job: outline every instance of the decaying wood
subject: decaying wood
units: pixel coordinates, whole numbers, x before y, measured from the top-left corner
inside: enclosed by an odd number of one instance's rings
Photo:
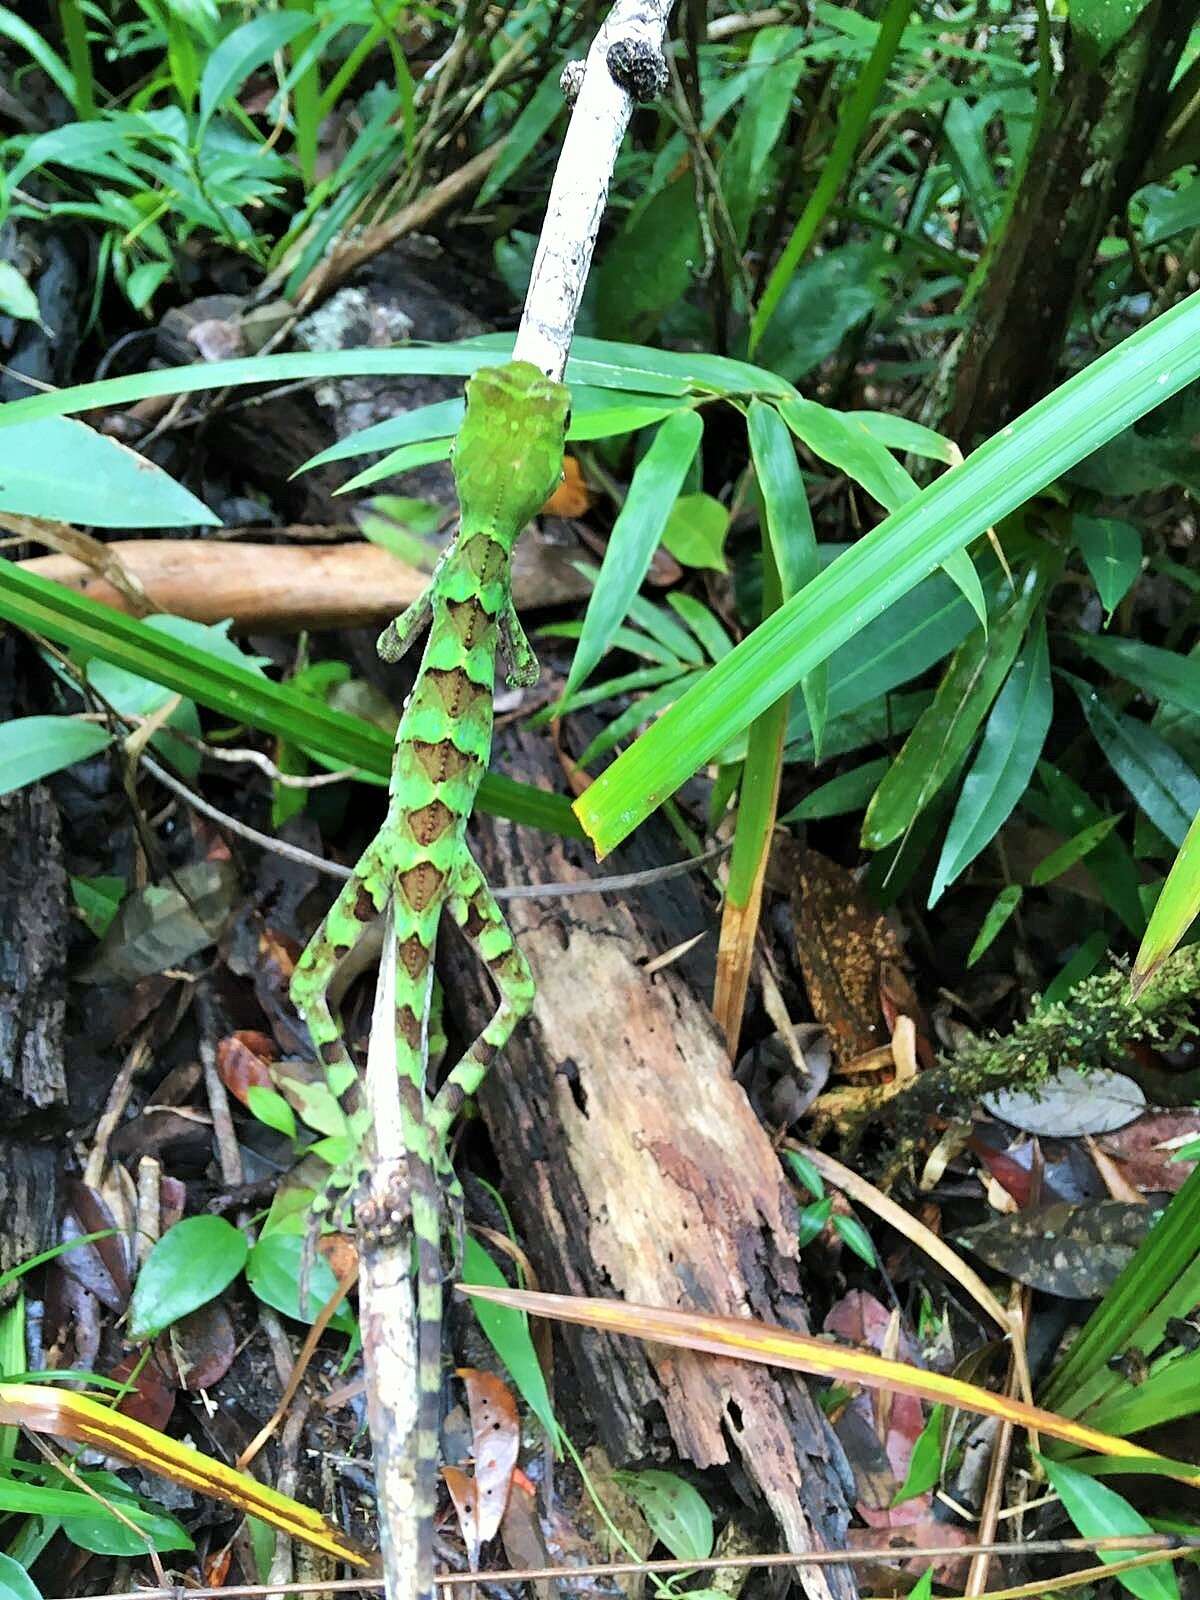
[[[67,1103],[64,1051],[67,881],[62,854],[58,813],[48,789],[40,782],[0,798],[0,1005],[0,1107],[8,1122]]]
[[[527,1248],[544,1288],[731,1315],[749,1315],[808,1331],[798,1260],[795,1206],[771,1143],[737,1084],[703,996],[709,994],[717,915],[695,882],[678,878],[623,902],[586,896],[553,902],[513,901],[505,910],[539,983],[535,1014],[516,1034],[484,1087],[482,1103]],[[735,1460],[768,1503],[792,1551],[840,1546],[848,1520],[848,1475],[839,1446],[798,1375],[564,1329],[573,1369],[610,1458],[624,1462],[680,1456],[706,1468]],[[475,818],[473,845],[491,882],[559,882],[596,873],[582,845],[547,839],[484,816]],[[498,742],[498,766],[526,781],[552,783],[545,740],[511,731]],[[448,937],[449,994],[477,997],[454,1022],[469,1037],[490,1003],[469,955]],[[653,840],[624,850],[616,872],[669,859],[670,840],[652,828]],[[813,1600],[854,1593],[849,1575],[809,1570],[802,1581]],[[707,927],[711,936],[679,962],[647,977],[645,962]]]
[[[208,624],[233,617],[236,629],[281,632],[385,623],[413,602],[428,581],[428,575],[405,565],[384,549],[364,543],[317,546],[228,543],[210,540],[132,540],[113,541],[112,548],[158,609]],[[567,524],[554,522],[550,537],[528,537],[518,545],[514,566],[514,591],[518,607],[554,606],[586,597],[591,587],[571,563],[588,555]],[[57,554],[20,562],[25,569],[58,582],[118,610],[130,609],[121,593],[95,571],[73,557]]]

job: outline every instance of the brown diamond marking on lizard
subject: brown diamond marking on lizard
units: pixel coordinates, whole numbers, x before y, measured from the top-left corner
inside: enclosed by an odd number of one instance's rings
[[[463,719],[477,700],[483,697],[491,700],[491,689],[476,683],[462,665],[448,669],[429,669],[425,675],[428,682],[441,699],[447,716],[453,721]]]
[[[373,897],[367,887],[364,885],[359,887],[355,902],[353,913],[355,920],[364,923],[372,921],[378,915],[378,909]]]
[[[488,925],[488,918],[479,910],[479,902],[473,898],[468,904],[466,914],[462,924],[464,935],[471,940],[475,940]]]
[[[396,1008],[396,1031],[413,1052],[419,1052],[421,1045],[421,1036],[422,1032],[420,1020],[409,1005],[401,1005]]]
[[[398,883],[411,908],[418,913],[428,908],[436,898],[446,878],[446,873],[430,862],[421,862],[399,875]]]
[[[470,540],[463,551],[463,556],[468,569],[484,584],[493,582],[502,574],[509,560],[502,546],[486,534],[479,534]]]
[[[418,936],[414,934],[405,939],[398,947],[398,957],[412,980],[416,981],[424,972],[429,963],[429,952]]]
[[[414,837],[422,846],[432,845],[455,822],[455,813],[440,799],[435,798],[422,807],[416,808],[408,813],[410,826]]]
[[[476,758],[462,751],[449,739],[433,743],[413,739],[411,743],[412,753],[427,776],[436,785],[459,778],[469,769]]]
[[[495,620],[477,597],[460,602],[448,601],[446,606],[447,618],[461,639],[464,650],[469,651],[486,636],[489,628]]]

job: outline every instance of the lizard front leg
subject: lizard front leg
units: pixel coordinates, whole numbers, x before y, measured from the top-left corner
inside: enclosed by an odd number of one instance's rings
[[[450,913],[481,960],[486,964],[500,993],[500,1003],[490,1022],[453,1068],[431,1103],[428,1121],[435,1148],[446,1140],[450,1126],[466,1098],[476,1093],[497,1053],[504,1047],[518,1023],[531,1009],[536,989],[532,974],[477,864],[464,846],[464,858],[457,870],[447,901]]]

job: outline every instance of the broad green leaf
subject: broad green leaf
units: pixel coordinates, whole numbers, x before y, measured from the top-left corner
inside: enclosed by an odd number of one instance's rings
[[[1021,651],[991,711],[978,752],[964,783],[949,827],[931,887],[928,904],[932,906],[999,831],[1026,790],[1050,726],[1053,700],[1045,627],[1041,625]]]
[[[967,967],[974,966],[990,946],[1019,905],[1023,892],[1021,884],[1007,885],[998,893],[986,915],[967,958]]]
[[[115,916],[127,888],[125,879],[115,876],[99,876],[85,879],[73,876],[69,879],[73,898],[89,930],[98,938],[103,937]]]
[[[594,273],[596,317],[603,333],[640,335],[650,331],[663,311],[685,296],[693,280],[693,264],[701,258],[701,240],[692,174],[686,171],[667,187],[636,208],[604,253]]]
[[[1110,672],[1127,680],[1140,692],[1200,716],[1200,664],[1196,659],[1133,639],[1077,634],[1071,636],[1074,642]]]
[[[1142,562],[1142,542],[1140,533],[1134,525],[1115,519],[1077,516],[1072,519],[1072,531],[1095,583],[1102,604],[1109,618],[1137,578]]]
[[[846,1246],[870,1267],[874,1268],[878,1266],[878,1256],[873,1242],[867,1229],[857,1218],[837,1213],[831,1219],[834,1231]]]
[[[1093,65],[1098,65],[1131,29],[1151,0],[1070,0],[1069,13],[1072,32],[1086,45],[1087,57]]]
[[[1200,292],[1192,294],[1057,389],[885,520],[769,618],[611,764],[575,803],[575,810],[601,855],[608,853],[677,788],[788,689],[959,548],[965,547],[1099,446],[1200,375]]]
[[[815,820],[836,816],[863,809],[890,765],[890,758],[882,757],[840,775],[815,789],[798,804],[777,819],[781,823]]]
[[[1156,903],[1134,965],[1131,981],[1135,995],[1140,994],[1153,977],[1159,966],[1181,941],[1200,911],[1200,813],[1192,824]]]
[[[480,1327],[500,1358],[525,1402],[539,1419],[549,1439],[557,1446],[559,1430],[542,1369],[530,1336],[528,1320],[524,1313],[470,1296],[470,1304]],[[463,1279],[465,1284],[504,1287],[506,1280],[490,1256],[472,1235],[468,1234],[464,1242]]]
[[[844,245],[804,264],[789,283],[781,299],[779,311],[767,328],[758,351],[759,360],[792,383],[799,382],[837,350],[848,333],[869,318],[888,298],[885,274],[889,258],[879,244],[873,242]]]
[[[825,1187],[823,1179],[815,1163],[807,1156],[798,1151],[787,1150],[782,1153],[793,1174],[815,1199],[825,1198]]]
[[[201,131],[218,106],[253,72],[312,24],[312,17],[300,11],[263,13],[235,29],[220,42],[208,57],[200,82],[199,121]]]
[[[112,734],[108,728],[100,724],[82,722],[66,716],[43,715],[12,719],[0,725],[0,794],[13,792],[40,778],[95,755],[111,742]]]
[[[1036,570],[1027,574],[1020,592],[996,621],[987,638],[973,633],[955,653],[930,706],[914,728],[869,805],[862,828],[863,847],[877,851],[901,837],[962,760],[1011,667],[1044,580]]]
[[[223,1218],[212,1216],[197,1216],[180,1220],[157,1241],[139,1270],[130,1305],[129,1335],[136,1340],[150,1338],[221,1293],[235,1279],[247,1261],[247,1246],[243,1233]]]
[[[685,410],[666,418],[636,469],[624,504],[611,532],[605,555],[585,616],[583,630],[563,694],[570,694],[588,677],[606,650],[612,634],[630,612],[630,603],[636,595],[700,443],[704,423],[695,411]]]
[[[0,1600],[43,1600],[42,1594],[23,1566],[9,1555],[0,1552]]]
[[[6,511],[54,520],[109,527],[220,525],[220,519],[159,467],[122,444],[74,420],[60,417],[20,424],[0,432],[0,506]]]
[[[1140,896],[1138,871],[1131,854],[1118,833],[1114,831],[1091,850],[1087,866],[1108,905],[1134,935],[1140,938],[1145,931],[1146,917]],[[1101,822],[1105,815],[1078,784],[1047,760],[1038,764],[1038,774],[1044,790],[1031,788],[1023,798],[1023,808],[1065,838],[1071,838],[1083,828]]]
[[[1190,232],[1200,226],[1200,182],[1193,177],[1189,182],[1185,177],[1182,188],[1174,189],[1161,185],[1151,185],[1141,191],[1139,198],[1145,205],[1145,216],[1142,228],[1142,236],[1146,245],[1156,245],[1180,233]]]
[[[291,1139],[296,1138],[296,1125],[294,1113],[282,1095],[262,1085],[250,1085],[246,1092],[248,1109],[261,1122]]]
[[[615,1475],[621,1486],[640,1507],[654,1533],[675,1558],[685,1560],[704,1560],[712,1553],[714,1529],[711,1511],[698,1492],[690,1483],[674,1474],[657,1470],[647,1470],[638,1472],[622,1472]]]
[[[1106,759],[1154,825],[1177,847],[1181,845],[1200,808],[1200,778],[1175,750],[1144,723],[1111,709],[1091,686],[1065,673],[1078,695],[1088,724]]]
[[[299,1235],[279,1231],[263,1235],[250,1250],[246,1265],[246,1277],[252,1291],[258,1298],[282,1313],[303,1322],[312,1323],[337,1289],[337,1280],[326,1259],[319,1253],[315,1256],[309,1276],[308,1308],[301,1310],[299,1295],[299,1273],[304,1241]],[[357,1327],[352,1311],[344,1302],[333,1315],[329,1326],[352,1336]]]
[[[1052,1488],[1057,1492],[1068,1515],[1083,1538],[1104,1538],[1122,1535],[1143,1535],[1153,1532],[1150,1523],[1121,1496],[1101,1482],[1047,1456],[1039,1455],[1038,1459]],[[1117,1573],[1118,1581],[1139,1600],[1179,1600],[1179,1586],[1171,1563]],[[1097,1552],[1103,1564],[1118,1562],[1129,1553],[1110,1549]]]
[[[711,569],[723,572],[727,570],[723,549],[729,526],[729,512],[718,500],[707,494],[698,493],[679,496],[671,510],[662,534],[662,544],[677,561],[686,566]]]
[[[1034,887],[1042,887],[1067,871],[1105,840],[1122,819],[1123,813],[1103,817],[1084,829],[1039,861],[1030,874],[1030,884]]]
[[[63,1517],[61,1523],[63,1533],[75,1544],[93,1553],[127,1557],[144,1556],[148,1548],[163,1551],[194,1548],[193,1541],[176,1519],[158,1508],[146,1505],[114,1472],[101,1471],[82,1474],[81,1481],[103,1498],[90,1502],[90,1509]],[[107,1506],[112,1505],[128,1521],[122,1521]]]
[[[820,564],[813,522],[790,431],[775,407],[755,399],[748,412],[748,431],[752,458],[762,498],[767,532],[784,600],[794,595],[816,576]],[[828,711],[828,672],[824,663],[803,679],[801,687],[818,760]]]

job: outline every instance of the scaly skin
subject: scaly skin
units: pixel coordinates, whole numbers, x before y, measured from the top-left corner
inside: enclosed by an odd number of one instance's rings
[[[306,1022],[333,1093],[342,1100],[354,1154],[331,1180],[339,1188],[353,1190],[364,1168],[367,1112],[332,1000],[372,923],[391,908],[396,937],[396,1044],[407,1158],[408,1206],[417,1256],[419,1406],[415,1446],[419,1534],[414,1593],[433,1595],[432,1521],[435,1509],[441,1360],[440,1177],[447,1175],[446,1135],[453,1118],[533,1002],[533,978],[467,845],[465,829],[491,750],[496,644],[503,643],[513,684],[535,684],[539,666],[515,613],[511,595],[511,557],[516,540],[560,480],[569,393],[526,362],[477,371],[467,384],[467,409],[455,443],[454,472],[461,510],[461,528],[423,595],[381,635],[377,649],[386,660],[398,660],[431,618],[428,642],[398,729],[386,819],[296,966],[291,999]],[[433,955],[443,907],[451,915],[493,976],[500,996],[496,1014],[431,1098],[427,1090]],[[378,1229],[377,1206],[368,1218],[360,1207],[360,1227]]]

